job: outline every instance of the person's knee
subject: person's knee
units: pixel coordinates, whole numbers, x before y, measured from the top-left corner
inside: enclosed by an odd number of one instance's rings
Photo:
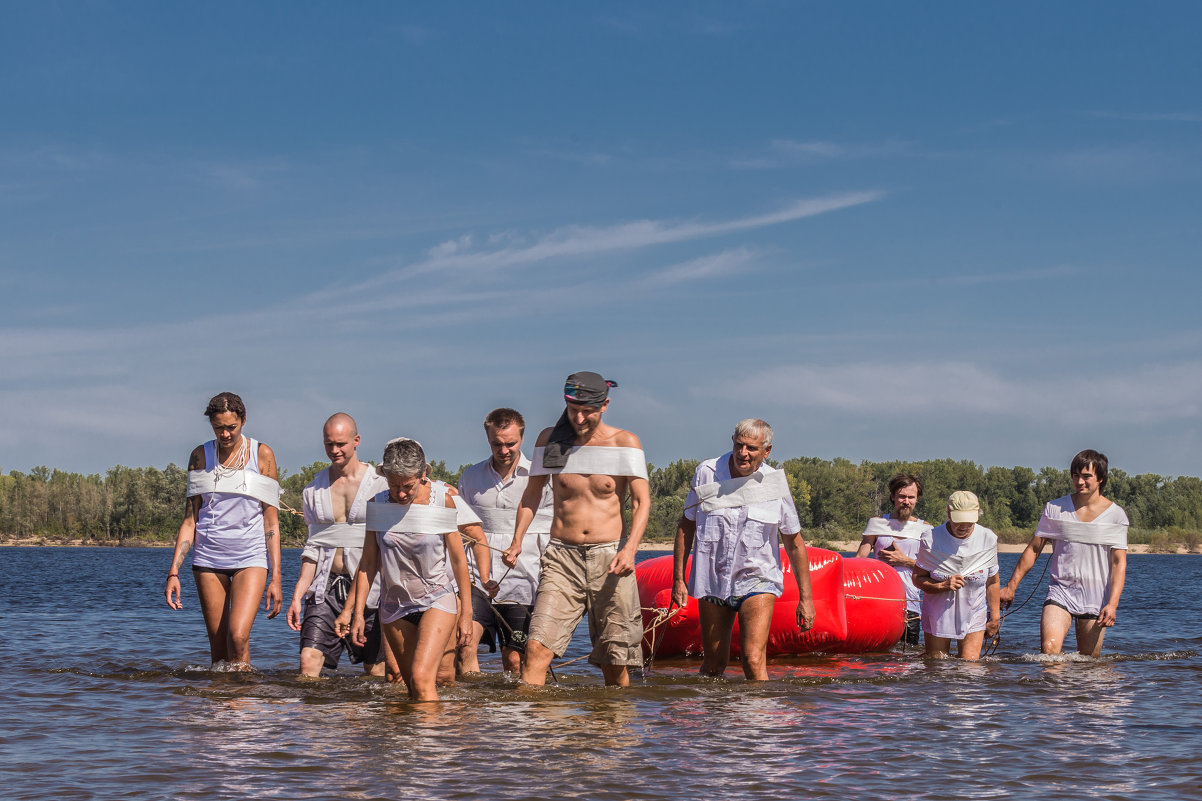
[[[301,650],[300,657],[300,665],[301,671],[304,675],[313,676],[319,675],[325,663],[325,654],[316,648],[306,647]]]

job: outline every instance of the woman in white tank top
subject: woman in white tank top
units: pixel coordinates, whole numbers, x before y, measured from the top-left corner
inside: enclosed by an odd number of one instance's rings
[[[456,514],[440,515],[451,522],[418,523],[422,515],[408,513],[391,527],[374,523],[389,530],[373,530],[373,519],[386,514],[379,507],[398,505],[412,507],[430,506],[446,510],[456,509],[454,488],[427,478],[429,466],[419,442],[402,437],[387,444],[380,468],[390,488],[368,504],[368,530],[356,583],[351,635],[356,643],[365,644],[364,617],[367,590],[377,573],[381,575],[380,620],[388,644],[398,660],[402,678],[413,701],[438,700],[436,685],[442,662],[453,659],[456,647],[469,642],[472,622],[471,583],[460,531],[482,542],[483,534],[478,525],[457,525]],[[447,681],[455,680],[452,668]]]
[[[216,439],[196,447],[188,460],[190,486],[194,478],[209,478],[210,491],[190,491],[165,588],[166,603],[173,609],[182,609],[179,575],[188,551],[195,542],[192,570],[208,634],[213,666],[224,663],[233,669],[250,670],[249,639],[260,599],[266,594],[264,606],[270,619],[280,612],[282,600],[280,569],[281,556],[277,507],[246,495],[246,476],[256,473],[272,481],[256,483],[269,485],[278,479],[273,450],[241,433],[246,417],[245,406],[237,394],[224,392],[211,399],[205,411]],[[234,482],[235,492],[217,491],[214,483],[225,477]]]

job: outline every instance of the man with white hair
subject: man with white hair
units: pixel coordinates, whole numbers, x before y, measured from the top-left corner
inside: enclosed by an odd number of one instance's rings
[[[764,462],[772,450],[773,430],[766,421],[749,417],[736,424],[731,452],[699,464],[678,527],[674,551],[673,602],[684,607],[689,595],[698,598],[704,657],[700,672],[704,675],[722,676],[729,662],[731,636],[736,616],[739,622],[741,661],[745,676],[752,680],[767,680],[767,644],[776,602],[785,589],[779,545],[783,541],[798,590],[797,624],[802,633],[813,627],[815,619],[808,558],[799,520],[785,474]],[[686,580],[686,561],[692,552],[692,568]]]

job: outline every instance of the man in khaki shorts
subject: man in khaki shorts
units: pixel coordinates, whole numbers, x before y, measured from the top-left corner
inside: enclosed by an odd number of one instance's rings
[[[565,410],[554,427],[543,430],[537,439],[528,482],[518,511],[513,541],[502,557],[505,564],[513,567],[521,553],[523,540],[536,512],[548,477],[552,478],[554,514],[531,624],[521,679],[529,684],[543,685],[552,659],[565,652],[581,616],[587,612],[593,649],[588,660],[601,667],[607,685],[628,686],[630,666],[641,666],[642,618],[634,573],[635,557],[649,517],[650,503],[645,457],[638,436],[601,422],[609,403],[608,390],[616,385],[593,372],[579,372],[568,377],[564,387]],[[631,528],[623,541],[622,506],[627,493],[632,497]]]

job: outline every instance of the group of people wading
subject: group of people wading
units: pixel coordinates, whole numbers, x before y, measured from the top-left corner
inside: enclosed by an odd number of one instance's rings
[[[563,655],[581,618],[587,613],[593,661],[610,685],[629,685],[631,668],[641,667],[644,627],[633,566],[651,509],[646,462],[638,436],[602,422],[614,383],[593,372],[579,372],[564,382],[564,410],[556,424],[539,433],[531,460],[522,455],[525,421],[515,409],[497,408],[483,421],[491,457],[464,470],[457,488],[429,477],[430,464],[420,443],[404,436],[388,442],[378,468],[359,459],[357,424],[344,412],[329,417],[322,430],[329,465],[303,491],[303,515],[309,529],[299,577],[285,617],[300,636],[300,669],[308,677],[336,667],[344,650],[369,673],[404,682],[413,700],[436,700],[437,686],[478,670],[478,647],[501,648],[503,666],[534,686],[544,684],[553,659]],[[916,643],[921,626],[929,655],[946,655],[956,639],[961,657],[975,660],[1047,540],[1052,540],[1051,582],[1041,624],[1042,650],[1056,653],[1074,620],[1079,651],[1097,655],[1105,627],[1113,625],[1125,570],[1126,516],[1104,496],[1106,456],[1085,450],[1072,463],[1073,495],[1051,502],[1005,589],[998,584],[995,534],[977,523],[980,507],[973,493],[958,491],[948,501],[948,522],[935,528],[912,516],[923,486],[916,476],[896,476],[889,484],[894,513],[869,521],[857,556],[873,552],[901,574],[908,598],[906,641]],[[673,605],[698,598],[706,675],[719,676],[727,669],[733,625],[738,619],[742,668],[748,679],[767,679],[767,644],[775,603],[784,591],[781,543],[799,592],[795,623],[804,633],[815,624],[808,555],[786,476],[765,462],[772,449],[772,427],[751,417],[736,424],[730,452],[698,465],[674,542]],[[214,664],[249,670],[251,629],[262,597],[269,619],[282,611],[278,473],[271,448],[242,434],[247,409],[237,394],[220,393],[205,410],[216,438],[194,449],[188,461],[188,499],[164,592],[169,607],[182,609],[179,574],[189,552]],[[629,523],[621,512],[629,496]]]

